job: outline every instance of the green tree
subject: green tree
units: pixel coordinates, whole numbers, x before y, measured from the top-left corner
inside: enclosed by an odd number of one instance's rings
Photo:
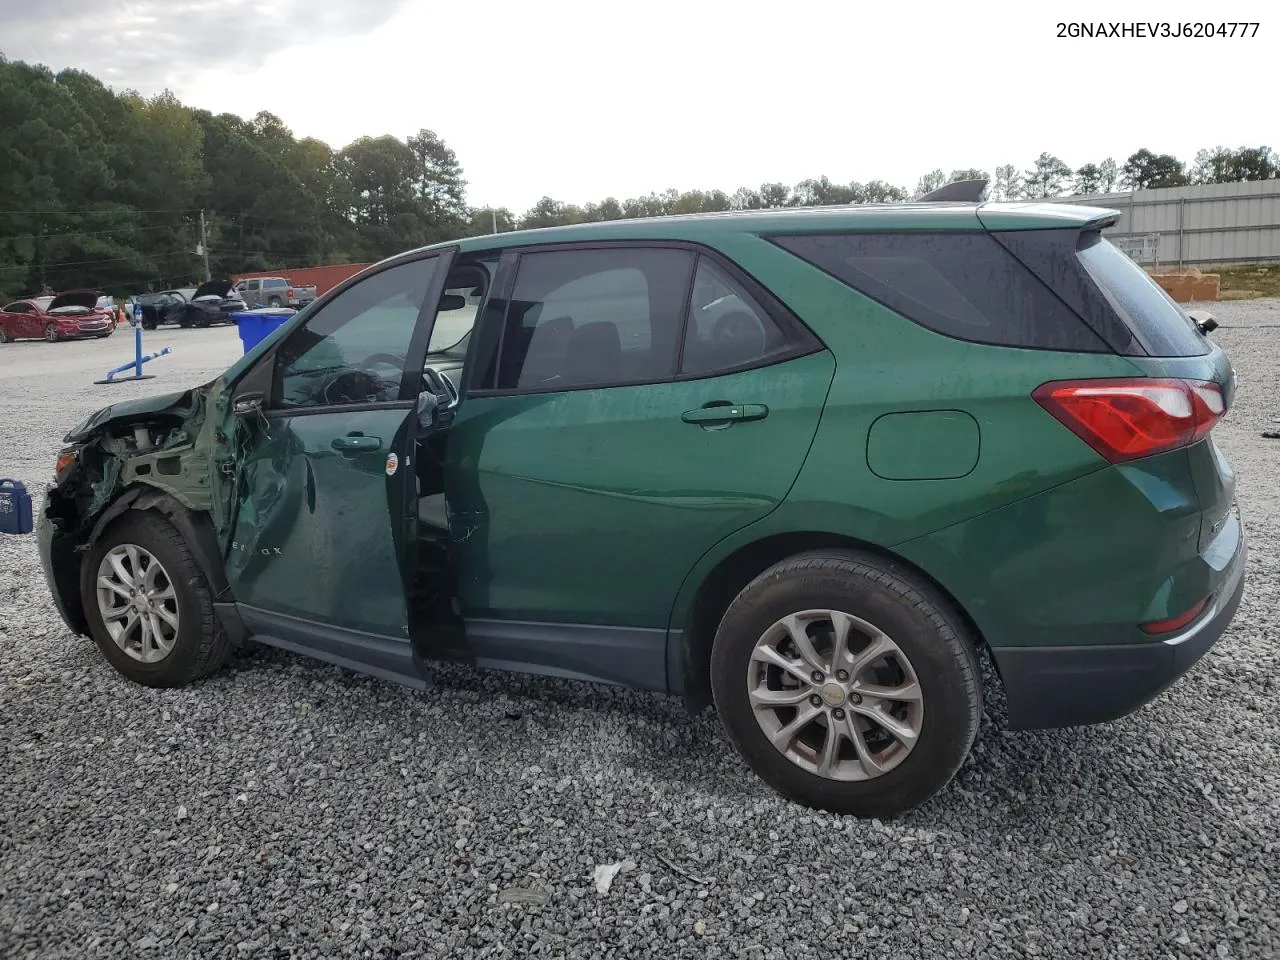
[[[945,172],[940,169],[935,169],[919,178],[914,196],[917,199],[942,186],[948,182]]]
[[[1113,158],[1108,157],[1098,165],[1099,173],[1099,191],[1106,193],[1114,190],[1118,179],[1119,173],[1117,165]]]
[[[462,221],[466,214],[465,189],[462,168],[454,152],[433,131],[424,128],[408,139],[406,144],[416,160],[413,182],[414,191],[419,200],[425,204],[428,216],[441,225]]]
[[[861,202],[872,203],[901,202],[908,199],[908,194],[906,190],[881,180],[872,180],[863,186]]]
[[[548,196],[544,196],[520,218],[519,225],[521,229],[531,229],[566,225],[570,223],[569,212],[566,205]]]
[[[1012,163],[995,167],[994,178],[989,190],[989,196],[994,200],[1008,201],[1018,199],[1023,196],[1023,187],[1022,176],[1019,170]]]
[[[826,175],[819,178],[801,181],[794,189],[793,194],[796,204],[800,206],[815,206],[848,204],[858,198],[852,186],[832,183]]]
[[[616,198],[609,197],[598,204],[594,203],[587,203],[584,209],[585,222],[601,222],[622,219],[624,215],[622,206]]]
[[[1208,150],[1202,150],[1197,153],[1191,175],[1191,180],[1196,183],[1225,183],[1264,180],[1280,177],[1280,160],[1270,147],[1241,147],[1234,150],[1221,146]]]
[[[1077,169],[1075,173],[1074,184],[1074,189],[1077,194],[1092,194],[1100,192],[1101,176],[1100,168],[1096,164],[1088,163]]]
[[[464,232],[466,236],[475,236],[488,235],[496,232],[508,232],[517,228],[516,221],[510,210],[505,207],[494,208],[490,207],[471,208],[468,213],[468,222]]]
[[[1046,152],[1041,154],[1033,167],[1024,173],[1026,194],[1032,198],[1046,198],[1060,195],[1072,176],[1072,171],[1063,161],[1051,154]]]
[[[1135,190],[1187,185],[1189,181],[1184,171],[1184,164],[1169,154],[1157,155],[1143,147],[1128,158],[1121,169],[1121,183],[1129,189]]]
[[[784,184],[779,182],[763,183],[758,192],[762,208],[775,208],[793,206],[795,202],[790,189]]]
[[[979,168],[965,168],[952,171],[947,182],[952,182],[968,180],[991,180],[991,175],[986,171]]]

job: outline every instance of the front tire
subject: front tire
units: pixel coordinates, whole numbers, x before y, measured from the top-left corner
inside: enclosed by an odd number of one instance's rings
[[[795,557],[775,565],[751,582],[730,605],[715,636],[711,660],[711,684],[716,709],[735,746],[755,772],[781,794],[807,806],[863,817],[893,817],[915,808],[945,786],[962,764],[976,736],[981,712],[980,676],[974,641],[962,620],[940,596],[899,565],[865,553],[823,552]]]
[[[81,570],[81,598],[91,634],[107,660],[126,678],[150,687],[179,687],[214,672],[225,663],[230,642],[214,616],[211,591],[185,540],[171,524],[155,511],[124,513],[88,551]]]
[[[56,325],[52,323],[46,325],[44,332],[44,339],[50,343],[55,343],[60,339]]]
[[[5,328],[0,324],[0,344],[4,344],[10,342],[10,337]]]

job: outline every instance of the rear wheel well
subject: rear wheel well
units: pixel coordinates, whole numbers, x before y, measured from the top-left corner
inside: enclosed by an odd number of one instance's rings
[[[717,629],[730,604],[749,583],[773,565],[800,554],[823,550],[854,551],[889,561],[935,593],[937,600],[948,605],[969,629],[980,645],[986,645],[981,633],[963,606],[940,584],[920,568],[885,548],[853,538],[831,533],[814,531],[778,534],[745,545],[722,560],[703,580],[692,602],[683,633],[683,694],[690,709],[699,710],[710,704],[710,668],[711,650]]]

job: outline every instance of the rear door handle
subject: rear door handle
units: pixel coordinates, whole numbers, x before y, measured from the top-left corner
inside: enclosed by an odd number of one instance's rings
[[[684,412],[681,416],[682,422],[705,426],[743,421],[752,421],[764,419],[768,414],[768,407],[762,404],[734,404],[721,401],[708,404],[700,408]]]
[[[360,434],[352,434],[346,436],[335,438],[331,443],[332,448],[343,453],[364,452],[370,452],[378,450],[382,444],[381,437],[367,436]]]

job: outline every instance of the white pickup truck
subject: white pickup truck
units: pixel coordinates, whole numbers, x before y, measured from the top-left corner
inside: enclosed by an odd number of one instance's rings
[[[315,285],[294,285],[286,277],[258,277],[242,280],[235,285],[248,308],[288,306],[299,308],[316,299],[317,294]]]

